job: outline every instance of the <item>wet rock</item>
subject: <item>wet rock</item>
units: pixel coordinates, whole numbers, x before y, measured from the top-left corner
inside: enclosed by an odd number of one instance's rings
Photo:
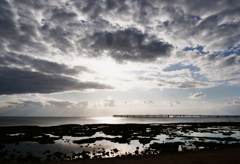
[[[137,149],[135,152],[135,155],[138,155],[139,153],[139,151]]]
[[[90,152],[88,151],[82,151],[82,153],[81,154],[83,159],[90,159]]]
[[[117,148],[113,148],[115,149],[112,149],[114,153],[117,153],[119,150]]]
[[[47,154],[50,153],[50,150],[47,150],[43,152],[43,154]]]
[[[4,146],[6,145],[0,144],[0,145],[0,150],[6,147]]]
[[[150,144],[150,148],[155,150],[157,151],[161,150],[160,151],[164,153],[169,153],[178,152],[178,149],[179,145],[185,144],[182,142],[175,142],[173,143],[167,143],[163,144],[157,143],[153,143],[151,146]]]

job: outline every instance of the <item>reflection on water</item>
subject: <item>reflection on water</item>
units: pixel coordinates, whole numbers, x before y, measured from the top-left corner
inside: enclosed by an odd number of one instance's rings
[[[94,121],[91,122],[94,122],[98,124],[102,123],[113,124],[118,124],[122,122],[123,118],[109,117],[90,117],[89,119]]]
[[[201,123],[208,122],[240,122],[240,118],[127,118],[107,117],[0,117],[0,126],[17,126],[26,125],[47,126],[53,126],[71,124],[79,124],[83,125],[88,124],[107,124],[105,123],[112,124],[125,124],[132,123],[139,124],[160,123],[186,123],[203,122]]]
[[[80,153],[83,151],[89,151],[93,158],[93,153],[96,153],[103,150],[106,152],[111,152],[112,149],[117,148],[118,152],[113,154],[109,153],[104,156],[102,156],[102,158],[113,157],[123,154],[128,153],[133,153],[136,149],[136,147],[140,147],[141,152],[143,149],[143,145],[138,142],[140,141],[136,140],[132,140],[129,144],[125,144],[115,143],[107,140],[97,141],[93,143],[89,144],[85,144],[77,145],[79,144],[74,144],[70,138],[66,139],[60,140],[56,140],[54,144],[46,144],[42,145],[37,143],[38,142],[22,142],[17,145],[13,144],[5,144],[5,148],[0,152],[8,151],[9,157],[8,155],[9,158],[10,154],[14,154],[17,156],[21,154],[25,156],[30,152],[35,156],[40,157],[44,160],[48,154],[56,152],[60,152],[65,154],[70,155],[74,152],[75,153]],[[43,152],[49,151],[49,153],[45,153]]]

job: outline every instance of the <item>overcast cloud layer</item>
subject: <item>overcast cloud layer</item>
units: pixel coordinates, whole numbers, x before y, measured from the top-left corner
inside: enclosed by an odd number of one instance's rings
[[[14,103],[14,109],[19,110],[19,102],[26,104],[32,100],[20,101],[12,98],[2,99],[7,95],[13,95],[19,97],[26,94],[42,94],[43,98],[49,94],[63,94],[72,92],[81,94],[81,98],[90,104],[91,100],[95,101],[92,110],[96,108],[110,108],[114,109],[121,108],[120,104],[124,105],[125,109],[148,105],[155,109],[161,104],[171,107],[180,107],[185,110],[190,100],[203,104],[212,104],[212,108],[222,108],[234,107],[235,113],[235,107],[239,107],[239,95],[227,91],[230,86],[232,90],[238,90],[240,83],[240,4],[238,0],[202,0],[198,1],[186,0],[99,0],[64,0],[60,1],[50,0],[0,0],[0,97],[0,103],[6,112],[9,102]],[[126,91],[126,95],[132,95],[133,90],[148,90],[149,94],[156,88],[161,95],[163,90],[172,89],[182,94],[189,93],[186,95],[172,98],[169,94],[153,101],[154,97],[126,97],[125,103],[118,101],[120,92]],[[93,94],[104,93],[100,99],[86,98],[89,93]],[[226,100],[223,105],[216,102],[217,95]],[[215,89],[217,87],[221,88],[223,94],[218,94]],[[207,98],[212,101],[208,103]],[[79,100],[75,103],[85,101]],[[114,97],[110,94],[114,92]],[[135,102],[144,102],[139,104]]]

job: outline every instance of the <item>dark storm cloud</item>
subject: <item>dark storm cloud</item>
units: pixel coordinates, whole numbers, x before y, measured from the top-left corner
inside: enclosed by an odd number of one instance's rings
[[[16,38],[15,38],[13,42],[8,45],[7,48],[9,48],[11,51],[16,52],[27,52],[32,51],[34,53],[38,51],[41,51],[43,53],[47,52],[47,48],[41,43],[39,43],[33,40],[34,39],[28,36],[20,36]]]
[[[98,17],[99,14],[104,11],[102,7],[99,5],[98,4],[99,2],[94,0],[91,0],[87,1],[80,1],[78,2],[77,0],[75,4],[77,8],[78,9],[82,12],[87,14],[92,19],[96,19],[94,18]]]
[[[44,5],[44,1],[40,0],[33,0],[35,1],[27,0],[14,0],[14,3],[19,6],[22,6],[35,9],[35,10],[39,10],[44,8],[45,4]]]
[[[93,0],[87,0],[77,1],[78,0],[74,1],[74,4],[78,10],[84,14],[86,14],[87,17],[91,19],[95,19],[98,17],[100,17],[114,10],[114,12],[120,13],[125,12],[127,12],[128,8],[128,5],[126,5],[125,0],[116,0],[114,1],[110,0],[106,0],[105,2]]]
[[[37,93],[52,93],[57,92],[72,91],[76,90],[77,91],[81,91],[89,89],[114,89],[111,86],[94,82],[81,82],[76,79],[59,75],[48,75],[41,73],[37,72],[33,72],[25,70],[14,68],[1,67],[0,70],[0,95],[7,94],[16,94]]]
[[[143,33],[136,29],[131,28],[129,29],[121,30],[114,32],[99,32],[85,38],[80,41],[83,47],[88,47],[88,49],[93,49],[92,53],[97,56],[102,54],[104,50],[109,51],[109,55],[114,59],[119,62],[127,61],[138,62],[148,62],[156,60],[159,57],[165,57],[169,56],[173,48],[173,46],[164,42],[160,41],[156,38]]]
[[[8,39],[12,37],[14,37],[19,34],[16,26],[14,20],[14,14],[12,10],[13,10],[8,2],[4,0],[3,0],[1,1],[0,2],[0,38],[4,38]]]
[[[73,47],[69,40],[69,39],[73,39],[68,35],[72,35],[72,32],[65,31],[66,26],[63,22],[68,22],[70,21],[75,22],[74,18],[78,15],[72,11],[67,11],[64,9],[55,7],[50,3],[45,5],[44,1],[31,1],[25,0],[23,1],[14,1],[11,5],[6,1],[1,1],[0,8],[0,25],[0,39],[3,38],[2,43],[6,42],[5,43],[5,47],[9,48],[11,51],[29,53],[37,55],[41,51],[43,55],[49,53],[49,48],[50,48],[48,44],[52,43],[51,46],[58,49],[63,52],[66,53],[73,49]],[[48,20],[44,23],[41,22],[46,19]],[[39,14],[44,17],[38,17]]]
[[[1,40],[0,44],[1,50],[7,50],[7,48],[12,51],[16,51],[27,52],[31,51],[32,53],[35,52],[35,53],[39,51],[44,52],[42,53],[47,52],[47,47],[43,44],[35,40],[34,37],[37,37],[38,29],[38,22],[32,18],[35,14],[30,12],[26,12],[28,8],[26,10],[22,8],[14,8],[14,6],[9,4],[9,2],[2,0],[0,3],[0,16],[0,40]],[[21,1],[24,2],[28,2],[26,1]],[[17,11],[17,14],[14,12]]]
[[[40,30],[42,33],[44,37],[42,38],[47,42],[52,43],[52,45],[55,49],[56,48],[65,53],[72,50],[72,45],[69,40],[70,38],[71,40],[71,32],[67,31],[64,29],[58,26],[59,27],[51,27],[46,24]]]
[[[68,12],[62,9],[54,8],[52,11],[52,15],[51,19],[55,20],[56,19],[58,21],[60,21],[60,23],[64,21],[69,21],[73,19],[77,16],[77,14],[73,12]]]
[[[64,64],[60,64],[55,62],[51,62],[46,60],[40,59],[35,58],[24,55],[19,55],[12,53],[7,53],[9,54],[1,55],[0,56],[0,66],[19,66],[37,70],[38,71],[43,73],[56,74],[74,75],[84,72],[92,73],[92,71],[86,67],[84,66],[75,66],[74,68],[70,68],[66,65]]]

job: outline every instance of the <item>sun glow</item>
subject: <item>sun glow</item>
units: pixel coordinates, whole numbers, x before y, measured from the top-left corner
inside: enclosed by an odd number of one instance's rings
[[[109,117],[93,117],[95,118],[91,118],[95,120],[95,122],[100,123],[109,123],[116,124],[120,122],[121,118]]]
[[[119,76],[120,72],[121,73],[120,69],[120,65],[119,65],[114,61],[111,59],[107,59],[103,60],[103,61],[99,63],[99,69],[97,71],[104,75],[109,76]]]

